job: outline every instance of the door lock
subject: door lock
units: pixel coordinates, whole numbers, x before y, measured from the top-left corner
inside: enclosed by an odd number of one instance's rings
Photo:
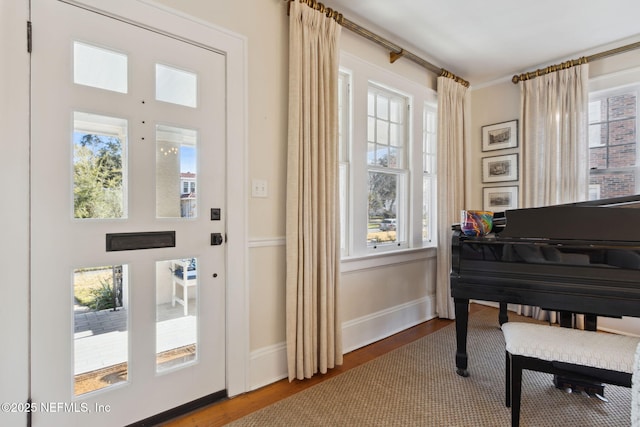
[[[223,237],[221,233],[211,233],[211,245],[213,246],[222,245],[223,241],[224,241]]]

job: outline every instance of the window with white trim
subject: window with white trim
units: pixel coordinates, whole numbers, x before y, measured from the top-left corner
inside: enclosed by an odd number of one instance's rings
[[[590,94],[589,107],[589,162],[590,172],[589,195],[590,200],[609,198],[637,194],[640,189],[640,171],[638,158],[637,139],[639,125],[637,120],[640,85],[605,90]]]
[[[437,131],[437,106],[424,103],[423,126],[423,143],[422,154],[423,166],[422,231],[422,240],[425,245],[435,241],[434,237],[435,231],[435,207],[436,163]]]
[[[436,243],[434,238],[436,173],[435,169],[436,107],[435,91],[347,54],[342,53],[338,100],[339,104],[341,230],[342,257],[359,257],[379,253],[432,246]]]

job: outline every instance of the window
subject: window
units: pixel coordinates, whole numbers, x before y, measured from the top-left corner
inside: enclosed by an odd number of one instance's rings
[[[437,123],[436,107],[427,103],[424,104],[422,162],[423,166],[422,229],[422,241],[426,244],[430,242],[436,242],[434,237],[436,231],[433,219],[435,216],[435,197],[436,171]]]
[[[435,169],[436,103],[435,91],[347,54],[342,53],[338,100],[339,110],[341,229],[342,257],[358,257],[403,249],[419,248],[434,245],[434,201],[436,173]]]
[[[407,193],[409,173],[406,155],[407,141],[406,122],[408,99],[401,95],[370,84],[368,92],[367,166],[368,178],[368,220],[366,225],[368,246],[375,248],[381,245],[406,245]]]
[[[589,104],[589,158],[590,176],[589,199],[603,199],[636,194],[640,186],[640,182],[638,178],[637,145],[638,124],[637,119],[639,85],[623,88],[613,89],[591,94]]]

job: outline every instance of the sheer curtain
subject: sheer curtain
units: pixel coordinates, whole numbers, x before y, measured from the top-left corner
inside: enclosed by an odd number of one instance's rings
[[[521,94],[522,154],[522,176],[521,181],[522,207],[527,208],[560,204],[587,200],[588,196],[588,63],[569,68],[520,82]],[[521,307],[521,314],[556,322],[555,313],[548,313],[536,307]]]
[[[452,224],[460,222],[460,212],[464,207],[464,199],[465,167],[464,154],[465,138],[464,134],[465,120],[465,107],[468,88],[448,77],[440,76],[437,81],[438,111],[437,177],[437,192],[438,196],[437,211],[438,236],[436,284],[436,309],[439,317],[453,319],[455,315],[450,286]]]
[[[339,235],[338,137],[337,88],[339,66],[338,45],[341,28],[334,20],[300,2],[292,1],[290,5],[289,108],[286,217],[286,325],[289,380],[309,378],[318,372],[326,373],[328,369],[342,364],[342,341],[339,311],[340,242]]]

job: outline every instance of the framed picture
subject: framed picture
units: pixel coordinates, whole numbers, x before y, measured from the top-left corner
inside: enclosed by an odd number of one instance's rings
[[[514,148],[518,146],[518,133],[517,120],[514,120],[506,122],[484,126],[482,128],[482,151],[488,151],[511,148]]]
[[[518,205],[518,186],[505,186],[501,187],[483,187],[483,209],[489,211],[498,212],[502,212],[509,209],[517,209]]]
[[[514,181],[518,179],[518,154],[511,154],[506,155],[487,157],[482,158],[482,180],[486,183],[493,182]]]

